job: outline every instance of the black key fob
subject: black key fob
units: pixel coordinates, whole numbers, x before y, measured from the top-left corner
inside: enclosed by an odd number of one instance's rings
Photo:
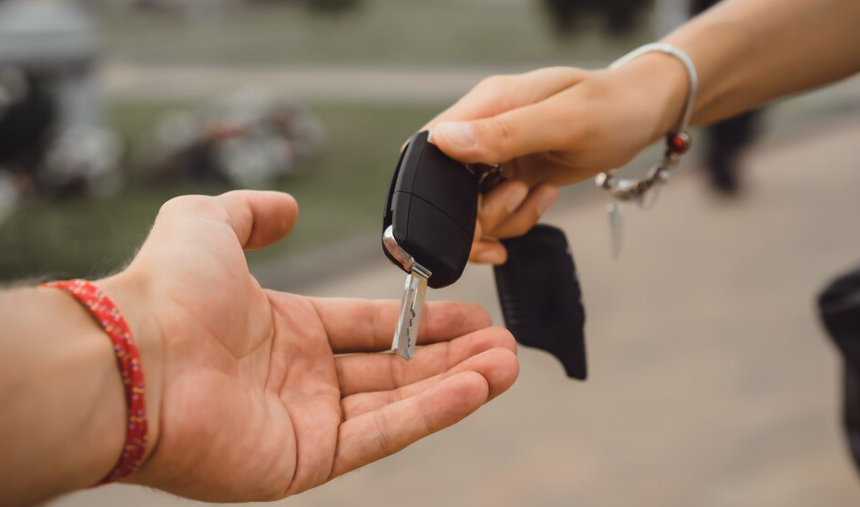
[[[538,223],[524,236],[501,240],[508,252],[508,261],[503,265],[494,267],[497,289],[506,325],[520,344],[549,352],[562,362],[568,377],[584,380],[587,375],[584,332],[585,312],[581,300],[581,292],[572,256],[565,234],[560,229]]]
[[[428,131],[416,133],[401,154],[393,178],[385,208],[383,227],[383,250],[388,258],[407,272],[411,272],[413,260],[431,273],[427,283],[430,288],[446,287],[459,279],[467,263],[475,230],[478,198],[478,179],[469,168],[449,157],[428,141]]]

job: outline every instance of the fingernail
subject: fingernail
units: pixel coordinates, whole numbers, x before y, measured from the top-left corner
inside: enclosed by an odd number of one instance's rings
[[[519,207],[525,199],[528,193],[528,189],[524,186],[520,185],[516,185],[510,192],[505,203],[505,207],[508,213],[511,213]]]
[[[537,199],[536,204],[538,213],[542,215],[555,203],[558,197],[558,188],[550,186],[543,189]]]
[[[441,122],[434,128],[434,139],[438,138],[438,136],[442,136],[455,147],[460,148],[469,148],[476,144],[477,138],[476,133],[471,124],[464,122]]]

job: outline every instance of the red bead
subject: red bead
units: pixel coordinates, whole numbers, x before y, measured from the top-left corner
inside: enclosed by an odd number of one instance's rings
[[[689,149],[691,145],[691,137],[685,132],[677,132],[679,133],[667,135],[667,145],[670,152],[674,154],[679,155],[686,153]]]

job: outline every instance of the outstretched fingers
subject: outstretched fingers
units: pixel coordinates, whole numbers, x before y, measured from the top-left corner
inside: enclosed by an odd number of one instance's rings
[[[488,401],[490,392],[489,380],[476,371],[464,371],[443,380],[417,395],[389,404],[346,421],[339,427],[338,444],[330,479],[395,453],[423,438],[458,422],[479,408]]]
[[[489,388],[488,399],[492,399],[504,392],[513,384],[519,374],[519,367],[514,351],[503,347],[497,347],[489,349],[470,357],[446,370],[434,375],[394,389],[381,391],[357,393],[344,398],[341,403],[345,420],[349,420],[385,406],[420,394],[448,378],[463,372],[471,371],[480,373],[488,382]]]
[[[345,397],[357,393],[381,391],[396,389],[450,370],[467,360],[492,349],[503,349],[515,354],[517,347],[512,335],[506,329],[495,327],[477,331],[450,341],[418,347],[412,360],[407,361],[393,354],[357,354],[336,358],[336,364],[341,393]]]
[[[327,332],[331,348],[335,354],[382,351],[390,348],[400,308],[400,302],[336,298],[310,298]],[[452,302],[433,302],[425,305],[417,343],[424,344],[445,341],[491,326],[491,320],[487,311],[476,305]]]

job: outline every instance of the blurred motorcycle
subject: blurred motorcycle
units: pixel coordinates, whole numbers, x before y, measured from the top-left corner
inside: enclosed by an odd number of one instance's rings
[[[167,114],[156,124],[152,152],[154,156],[148,165],[153,175],[160,178],[179,177],[196,182],[218,181],[227,182],[238,187],[261,187],[281,176],[295,174],[305,167],[302,162],[318,151],[326,137],[321,121],[310,109],[300,102],[277,99],[260,90],[243,90],[219,99],[197,111],[175,111]]]

